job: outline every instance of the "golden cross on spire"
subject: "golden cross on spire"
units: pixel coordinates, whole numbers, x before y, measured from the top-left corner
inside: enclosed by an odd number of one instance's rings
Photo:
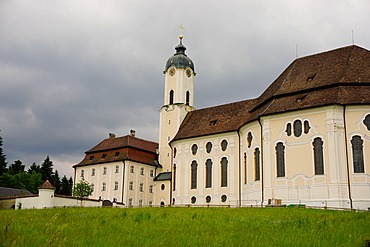
[[[182,24],[178,26],[178,27],[180,31],[180,35],[179,36],[181,40],[183,37],[183,32],[185,29],[185,28]]]

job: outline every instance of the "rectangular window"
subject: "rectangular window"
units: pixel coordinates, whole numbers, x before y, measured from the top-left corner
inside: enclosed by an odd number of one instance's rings
[[[144,175],[144,168],[141,168],[140,171],[140,175]]]
[[[119,166],[117,164],[115,167],[115,173],[119,173]]]
[[[154,177],[154,171],[152,170],[150,170],[150,177]]]
[[[134,166],[132,164],[130,167],[130,173],[134,173]]]

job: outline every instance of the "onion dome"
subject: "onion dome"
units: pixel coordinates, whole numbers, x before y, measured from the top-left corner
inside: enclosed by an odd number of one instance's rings
[[[164,73],[172,66],[174,66],[176,68],[191,68],[194,72],[194,65],[192,61],[185,53],[186,48],[182,43],[183,36],[181,35],[179,36],[180,40],[180,44],[179,45],[175,47],[176,52],[173,56],[168,59],[165,68]]]

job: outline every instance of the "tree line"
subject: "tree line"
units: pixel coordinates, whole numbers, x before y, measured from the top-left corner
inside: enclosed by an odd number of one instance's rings
[[[61,179],[58,170],[53,170],[53,164],[48,155],[40,166],[35,163],[32,164],[26,172],[25,165],[19,160],[15,161],[7,167],[6,155],[5,154],[2,147],[3,143],[2,137],[0,135],[0,187],[4,187],[21,189],[25,189],[37,195],[38,191],[38,187],[41,186],[44,181],[49,180],[55,188],[55,193],[62,195],[71,195],[72,191],[73,181],[71,176],[68,180],[65,174]]]

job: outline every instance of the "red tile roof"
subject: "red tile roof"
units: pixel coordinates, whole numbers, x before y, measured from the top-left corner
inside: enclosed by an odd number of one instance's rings
[[[149,165],[158,166],[158,163],[155,162],[156,156],[156,152],[158,147],[158,143],[153,142],[145,140],[129,135],[121,137],[114,138],[116,137],[107,138],[89,150],[85,152],[85,158],[79,163],[73,166],[74,167],[96,164],[103,163],[115,162],[119,161],[130,160]]]
[[[48,181],[50,180],[46,180],[40,187],[37,188],[40,189],[48,189],[55,190],[55,187]]]
[[[173,140],[202,136],[233,131],[237,131],[242,125],[257,119],[261,116],[296,110],[316,107],[335,104],[347,105],[348,104],[370,104],[370,51],[360,47],[354,45],[296,59],[285,70],[258,98],[249,100],[202,109],[188,113],[181,126],[177,134]]]

